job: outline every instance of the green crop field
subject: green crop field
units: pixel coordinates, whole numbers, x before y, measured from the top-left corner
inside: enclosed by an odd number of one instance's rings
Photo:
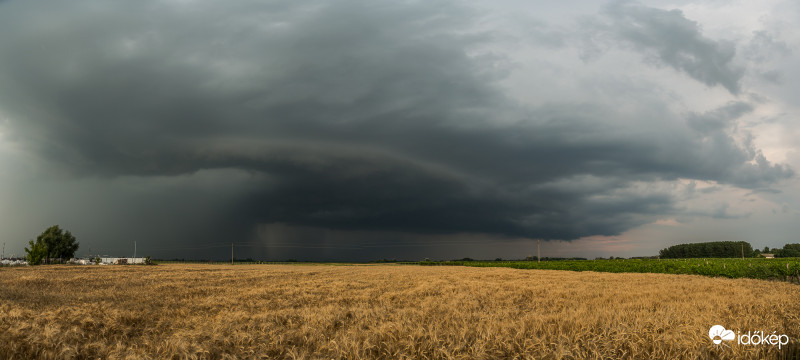
[[[422,265],[428,265],[490,267],[506,267],[522,269],[538,269],[627,273],[651,273],[684,274],[714,276],[733,278],[745,278],[788,281],[800,284],[800,258],[778,258],[774,259],[752,258],[743,259],[729,258],[710,258],[708,259],[628,259],[602,260],[564,260],[535,262],[537,261],[453,261],[435,262],[427,261],[418,263]]]

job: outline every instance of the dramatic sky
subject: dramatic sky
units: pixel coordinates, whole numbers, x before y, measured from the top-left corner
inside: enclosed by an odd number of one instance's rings
[[[237,258],[315,260],[519,258],[536,253],[536,239],[542,239],[542,256],[644,256],[678,243],[745,239],[759,248],[800,241],[800,121],[800,3],[793,1],[496,1],[242,1],[169,0],[119,1],[95,0],[50,1],[0,0],[0,239],[7,254],[21,254],[27,241],[55,223],[73,232],[81,243],[80,253],[132,256],[135,241],[139,254],[162,258],[227,258],[233,241]]]

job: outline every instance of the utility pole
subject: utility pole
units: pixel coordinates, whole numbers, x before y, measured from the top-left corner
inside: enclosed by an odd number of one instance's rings
[[[2,252],[2,256],[1,254],[0,259],[4,259],[5,258],[4,254],[5,242],[3,244]]]
[[[234,244],[232,241],[231,246],[231,264],[234,265]]]
[[[541,261],[540,250],[540,239],[537,239],[537,262],[539,262]]]
[[[137,261],[135,260],[136,258],[136,254],[137,253],[136,249],[137,251],[136,246],[136,241],[134,241],[134,261]]]
[[[742,251],[741,249],[742,254],[742,258],[744,261],[744,250],[743,248],[744,242],[742,242],[741,247]]]

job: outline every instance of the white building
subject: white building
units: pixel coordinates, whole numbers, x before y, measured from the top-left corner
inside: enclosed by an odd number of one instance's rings
[[[133,258],[127,258],[105,257],[101,259],[101,264],[145,264],[145,258],[139,258],[141,257]]]
[[[0,260],[0,265],[8,265],[12,266],[21,265],[27,265],[27,262],[23,260],[15,260],[4,259]]]

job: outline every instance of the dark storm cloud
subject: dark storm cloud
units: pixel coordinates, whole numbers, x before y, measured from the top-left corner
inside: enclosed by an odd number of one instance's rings
[[[690,114],[687,119],[671,114],[622,113],[607,105],[566,103],[527,107],[508,100],[495,82],[506,72],[501,56],[481,51],[481,45],[492,40],[493,32],[472,30],[477,14],[448,2],[307,2],[289,5],[249,1],[223,5],[201,2],[184,5],[145,1],[116,6],[105,2],[56,2],[44,9],[30,2],[6,3],[0,17],[0,111],[10,119],[10,132],[26,147],[73,176],[177,176],[213,169],[236,169],[256,174],[262,186],[243,188],[217,216],[227,233],[232,227],[249,228],[258,223],[282,223],[323,228],[418,233],[480,233],[552,239],[617,234],[675,210],[673,189],[651,185],[660,180],[701,179],[750,188],[765,187],[792,174],[790,169],[769,163],[751,145],[738,143],[729,133],[733,122],[751,107],[739,102],[705,114]],[[708,84],[721,84],[734,93],[738,90],[738,73],[730,68],[727,47],[699,36],[696,25],[677,13],[616,4],[619,35],[644,49],[656,50],[663,61]],[[634,20],[646,36],[638,38],[622,19]],[[187,206],[203,206],[195,197]]]
[[[728,170],[719,170],[725,173],[726,182],[745,188],[754,189],[794,176],[794,171],[786,165],[776,164],[771,164],[760,151],[752,143],[752,136],[747,134],[742,144],[737,144],[730,134],[737,125],[737,119],[743,115],[752,111],[753,107],[747,103],[738,101],[729,103],[714,110],[701,114],[688,114],[688,124],[702,140],[704,149],[710,153],[727,154],[727,159],[721,158],[713,161],[727,161],[727,163],[720,166]]]
[[[737,94],[740,90],[739,82],[743,74],[743,70],[736,67],[732,62],[736,51],[732,43],[710,39],[702,35],[700,27],[696,22],[686,18],[680,10],[664,10],[647,7],[631,1],[618,1],[608,5],[605,12],[610,20],[607,30],[620,40],[647,54],[651,60],[670,66],[709,86],[721,85],[733,94]]]

